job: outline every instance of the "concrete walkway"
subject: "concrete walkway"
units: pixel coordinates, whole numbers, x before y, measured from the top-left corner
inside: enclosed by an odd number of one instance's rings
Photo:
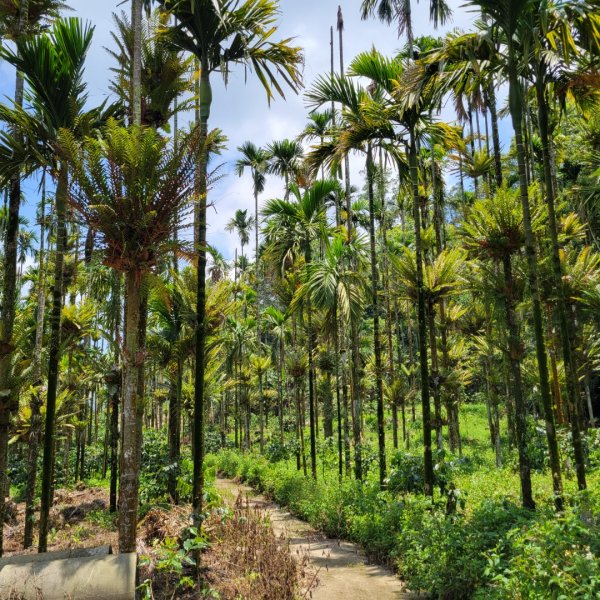
[[[402,582],[388,569],[370,563],[355,544],[335,539],[328,539],[304,522],[294,517],[287,511],[254,492],[251,487],[226,479],[217,479],[216,486],[227,502],[232,502],[240,493],[247,497],[250,505],[265,512],[269,517],[276,535],[283,535],[289,540],[291,551],[301,556],[307,556],[313,569],[317,572],[318,585],[308,596],[314,600],[407,600],[417,597],[405,591]]]

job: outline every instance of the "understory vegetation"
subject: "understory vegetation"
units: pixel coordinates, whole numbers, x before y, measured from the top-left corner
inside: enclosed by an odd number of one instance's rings
[[[590,491],[578,492],[572,476],[564,482],[569,508],[557,518],[553,505],[551,484],[547,476],[547,459],[542,451],[533,476],[538,509],[535,513],[520,506],[517,475],[514,463],[498,470],[495,466],[493,452],[486,448],[485,406],[474,404],[466,406],[471,418],[467,419],[463,454],[462,458],[446,453],[438,455],[435,462],[436,485],[440,493],[433,504],[423,493],[423,468],[421,455],[400,450],[390,456],[390,474],[384,492],[379,485],[374,470],[363,483],[351,480],[339,481],[335,468],[335,452],[324,444],[319,454],[326,466],[318,481],[307,479],[296,469],[293,447],[281,448],[276,440],[266,447],[265,455],[255,453],[241,454],[232,448],[207,457],[207,467],[225,477],[239,478],[328,535],[354,541],[374,560],[392,567],[413,591],[426,590],[438,598],[453,599],[517,598],[522,599],[557,598],[592,599],[600,592],[600,438],[597,431],[591,432],[587,439]],[[417,420],[413,425],[417,439],[420,424]]]

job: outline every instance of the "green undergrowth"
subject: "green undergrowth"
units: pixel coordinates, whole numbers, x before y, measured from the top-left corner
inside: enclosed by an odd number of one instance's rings
[[[552,508],[551,496],[543,480],[548,474],[538,473],[533,485],[538,485],[538,509],[534,514],[518,505],[518,481],[509,466],[499,470],[474,462],[468,456],[460,461],[438,460],[436,499],[433,503],[421,493],[420,457],[400,452],[392,458],[388,490],[382,491],[372,478],[362,483],[345,478],[340,484],[334,469],[329,469],[316,481],[303,475],[291,460],[272,462],[255,453],[242,455],[230,449],[207,457],[207,467],[229,477],[237,477],[274,500],[331,537],[341,537],[358,543],[372,559],[393,567],[412,590],[423,590],[440,599],[569,599],[600,598],[600,498],[597,471],[590,474],[590,491],[575,494],[569,481],[568,507],[563,515],[557,517]]]

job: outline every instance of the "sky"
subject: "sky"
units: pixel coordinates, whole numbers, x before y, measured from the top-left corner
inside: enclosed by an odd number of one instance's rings
[[[308,112],[301,94],[288,93],[285,100],[277,99],[268,106],[264,89],[249,75],[246,80],[244,69],[233,70],[227,87],[215,76],[213,82],[213,103],[209,125],[223,130],[229,140],[227,151],[216,162],[223,162],[226,177],[209,193],[208,240],[230,260],[238,243],[236,236],[225,231],[225,226],[238,208],[248,208],[251,214],[254,210],[251,181],[248,173],[239,179],[231,169],[237,157],[236,148],[248,139],[261,146],[276,139],[293,138],[304,128]],[[294,43],[304,49],[305,61],[303,76],[305,87],[309,87],[318,75],[330,72],[330,27],[335,25],[339,0],[281,0],[278,38],[294,37]],[[114,28],[111,13],[130,9],[130,4],[121,0],[67,0],[73,15],[89,21],[95,26],[93,42],[86,64],[85,78],[87,82],[90,105],[98,104],[107,97],[112,60],[104,48],[113,46],[110,35]],[[360,17],[360,0],[346,0],[341,3],[344,16],[344,55],[347,64],[357,54],[374,46],[383,53],[390,55],[403,46],[405,39],[398,40],[396,29],[374,20],[362,21]],[[412,0],[415,36],[440,34],[453,28],[468,29],[476,16],[463,6],[465,0],[449,0],[453,13],[452,21],[436,31],[429,22],[429,8],[427,0]],[[11,97],[14,85],[14,74],[8,65],[0,63],[0,94]],[[273,176],[268,178],[263,200],[282,196],[282,182]],[[32,221],[37,195],[35,187],[31,184],[25,187],[29,201],[23,213]],[[361,185],[360,164],[356,158],[352,164],[353,185]],[[339,68],[337,32],[335,38],[336,68]],[[442,112],[442,117],[452,119],[449,109]]]

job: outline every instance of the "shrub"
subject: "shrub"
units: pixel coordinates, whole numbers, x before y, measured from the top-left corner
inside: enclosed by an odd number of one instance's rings
[[[504,548],[498,548],[490,553],[488,571],[495,586],[494,591],[498,597],[527,600],[541,598],[566,599],[588,599],[600,597],[600,522],[598,517],[577,509],[570,509],[562,516],[551,515],[547,518],[541,518],[526,527],[517,528],[508,533]]]
[[[469,515],[463,513],[447,517],[443,506],[432,504],[427,498],[409,497],[400,513],[402,534],[397,540],[398,569],[410,589],[427,590],[435,597],[447,600],[469,598],[477,588],[486,584],[490,577],[486,573],[487,564],[486,553],[496,549],[502,556],[506,550],[502,545],[507,533],[517,524],[524,522],[528,515],[516,506],[507,502],[486,501]]]

